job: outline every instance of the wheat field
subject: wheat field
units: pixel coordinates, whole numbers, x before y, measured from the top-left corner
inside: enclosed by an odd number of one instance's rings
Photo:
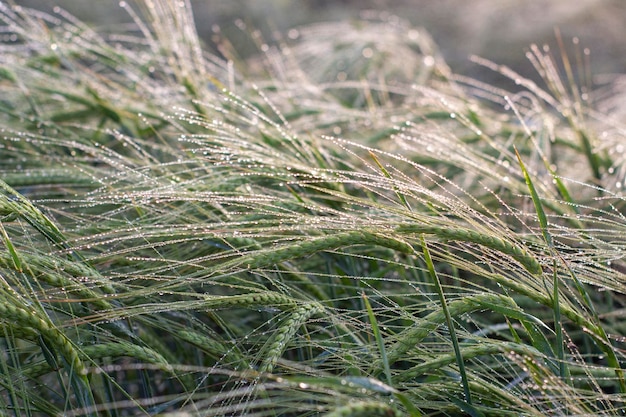
[[[267,39],[242,21],[239,26],[254,54],[242,59],[231,40],[215,27],[213,53],[198,38],[189,1],[145,0],[121,5],[134,24],[116,33],[101,33],[58,7],[49,13],[1,3],[0,106],[0,412],[2,416],[462,416],[616,416],[626,412],[625,346],[626,237],[626,128],[619,114],[623,97],[618,84],[598,88],[591,79],[585,49],[573,48],[558,36],[551,46],[529,45],[526,56],[537,74],[528,74],[478,57],[474,64],[510,81],[510,90],[452,71],[428,33],[395,17],[374,14],[367,19],[307,25]]]

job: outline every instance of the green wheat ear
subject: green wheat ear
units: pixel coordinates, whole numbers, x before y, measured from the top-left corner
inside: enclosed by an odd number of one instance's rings
[[[56,225],[26,198],[19,193],[2,180],[0,178],[0,190],[4,191],[0,199],[0,215],[7,216],[17,216],[23,219],[49,240],[63,250],[71,250],[63,234]]]
[[[497,236],[484,234],[476,231],[463,228],[457,228],[453,226],[438,226],[414,224],[407,224],[396,227],[395,231],[400,234],[432,234],[441,238],[446,239],[475,243],[495,250],[512,257],[525,267],[532,275],[542,275],[542,267],[538,260],[525,248]]]
[[[324,307],[315,303],[310,303],[298,307],[291,311],[289,317],[285,320],[274,334],[267,350],[264,354],[265,358],[259,368],[259,372],[271,372],[292,339],[300,327],[304,325],[308,319],[314,315],[324,313]]]
[[[49,353],[56,350],[64,360],[69,373],[78,375],[82,381],[87,372],[87,368],[80,356],[82,356],[69,338],[63,333],[46,317],[42,313],[19,306],[21,302],[5,293],[0,300],[0,312],[1,316],[10,321],[12,326],[23,326],[31,329],[35,332],[39,333],[44,353],[52,365],[56,366],[55,354]]]

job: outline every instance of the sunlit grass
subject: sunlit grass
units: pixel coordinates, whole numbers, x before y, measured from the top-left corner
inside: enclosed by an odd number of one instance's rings
[[[202,51],[187,4],[162,0],[127,9],[136,19],[136,29],[117,35],[97,34],[58,9],[52,17],[30,10],[1,6],[6,36],[0,56],[2,131],[0,142],[0,316],[1,320],[0,405],[5,415],[319,415],[344,416],[399,415],[618,415],[624,413],[624,265],[623,125],[594,107],[592,89],[573,77],[567,57],[531,46],[528,56],[546,80],[545,88],[488,61],[476,60],[512,79],[519,89],[509,93],[451,73],[427,35],[394,18],[300,28],[269,42],[243,26],[260,53],[253,60],[239,61],[235,49],[215,33],[221,57]]]

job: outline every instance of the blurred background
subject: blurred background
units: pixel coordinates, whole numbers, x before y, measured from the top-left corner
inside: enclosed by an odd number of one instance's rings
[[[271,38],[271,29],[286,33],[289,28],[316,22],[355,19],[365,10],[380,10],[400,17],[429,32],[446,61],[455,72],[489,81],[495,75],[468,60],[468,56],[474,54],[513,68],[524,76],[534,78],[534,72],[523,54],[530,43],[556,45],[555,28],[559,28],[569,52],[589,48],[592,74],[601,77],[606,74],[626,72],[626,0],[474,0],[470,1],[446,0],[191,0],[198,30],[201,36],[210,47],[213,26],[218,24],[225,35],[236,42],[238,35],[234,22],[239,19],[262,31],[267,38]],[[79,18],[109,31],[120,25],[131,22],[130,16],[119,6],[119,0],[13,0],[14,4],[48,11],[58,5]],[[242,45],[241,51],[244,56],[247,50]]]

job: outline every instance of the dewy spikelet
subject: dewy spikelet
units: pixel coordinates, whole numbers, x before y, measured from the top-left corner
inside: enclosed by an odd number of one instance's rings
[[[260,372],[271,372],[274,366],[282,355],[288,343],[302,325],[312,316],[323,312],[324,308],[320,304],[314,303],[309,303],[301,306],[291,313],[288,319],[283,322],[281,326],[275,334],[270,346],[265,356],[266,357],[259,369]]]
[[[471,230],[459,228],[414,224],[408,225],[401,225],[394,230],[401,234],[432,234],[447,239],[475,243],[495,250],[505,254],[509,255],[525,267],[524,268],[533,275],[540,275],[542,272],[541,264],[525,249],[510,242],[504,240],[497,237],[484,234]]]
[[[12,325],[29,327],[34,329],[40,333],[45,340],[58,350],[69,364],[72,371],[80,375],[87,375],[87,370],[77,351],[70,342],[68,338],[50,323],[42,318],[34,311],[28,311],[20,307],[11,304],[11,300],[3,299],[0,303],[0,316]]]

